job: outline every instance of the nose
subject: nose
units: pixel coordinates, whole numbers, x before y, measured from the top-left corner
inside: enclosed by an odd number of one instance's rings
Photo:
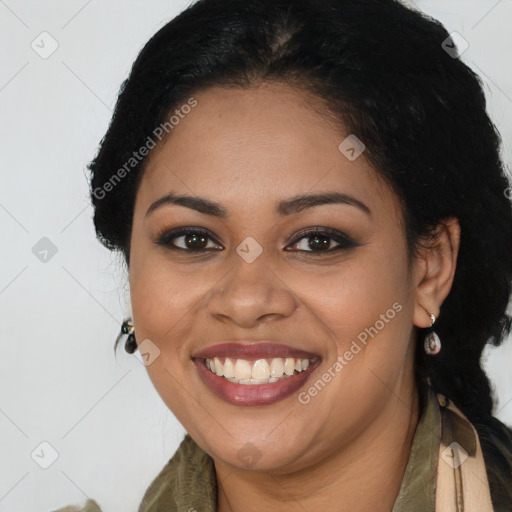
[[[262,255],[250,264],[235,254],[235,261],[231,270],[211,291],[208,302],[208,310],[211,315],[221,321],[234,323],[238,326],[246,328],[252,328],[263,322],[266,322],[291,316],[297,307],[297,300],[289,287],[273,270]]]

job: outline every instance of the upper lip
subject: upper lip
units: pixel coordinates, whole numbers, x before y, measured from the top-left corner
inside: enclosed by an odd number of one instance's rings
[[[244,359],[263,359],[265,358],[292,357],[304,359],[311,359],[321,357],[316,354],[289,346],[270,341],[259,341],[235,340],[209,346],[192,356],[194,358],[203,358],[226,357]]]

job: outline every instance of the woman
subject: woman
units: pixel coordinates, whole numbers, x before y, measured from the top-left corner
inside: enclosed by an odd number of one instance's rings
[[[498,133],[487,115],[480,79],[457,58],[456,44],[441,24],[393,0],[199,0],[160,30],[144,47],[121,91],[111,125],[90,168],[95,227],[102,243],[123,253],[129,270],[133,321],[123,323],[127,352],[140,351],[156,390],[187,431],[183,443],[146,492],[139,511],[412,511],[512,511],[512,431],[494,417],[490,384],[478,361],[486,343],[500,344],[511,328],[505,312],[510,293],[512,265],[512,216]]]

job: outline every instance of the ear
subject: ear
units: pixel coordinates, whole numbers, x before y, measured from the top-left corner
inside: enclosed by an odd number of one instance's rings
[[[434,314],[437,319],[439,315],[441,306],[451,290],[456,268],[457,259],[460,243],[460,226],[457,218],[448,218],[439,223],[432,238],[425,242],[419,249],[414,264],[414,277],[413,282],[415,286],[414,294],[415,300],[413,323],[418,327],[428,327],[431,323],[430,314]]]

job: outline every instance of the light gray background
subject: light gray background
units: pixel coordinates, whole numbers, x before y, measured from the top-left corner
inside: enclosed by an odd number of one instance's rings
[[[119,257],[112,255],[95,240],[85,169],[107,127],[119,88],[139,50],[152,34],[189,4],[184,1],[116,1],[112,0],[48,1],[0,0],[0,167],[1,171],[0,204],[0,462],[0,512],[46,511],[72,503],[83,503],[88,495],[97,500],[104,512],[135,511],[145,490],[176,449],[184,431],[157,395],[139,358],[126,354],[122,348],[115,359],[112,347],[121,322],[129,311],[127,277]],[[462,59],[484,77],[491,116],[504,137],[503,156],[509,165],[512,154],[512,69],[510,65],[512,0],[469,1],[417,0],[417,6],[443,22],[449,31],[459,31],[470,44]],[[510,341],[501,348],[489,350],[484,358],[499,399],[496,415],[503,421],[512,425],[512,347]],[[58,44],[57,50],[45,60],[31,48],[32,40],[41,47],[41,32],[47,31]],[[33,246],[47,236],[58,250],[45,264],[32,253]],[[49,469],[42,469],[30,456],[37,447],[40,463],[48,462],[52,451],[39,443],[47,441],[59,454]],[[50,48],[50,39],[45,39],[45,49]]]

